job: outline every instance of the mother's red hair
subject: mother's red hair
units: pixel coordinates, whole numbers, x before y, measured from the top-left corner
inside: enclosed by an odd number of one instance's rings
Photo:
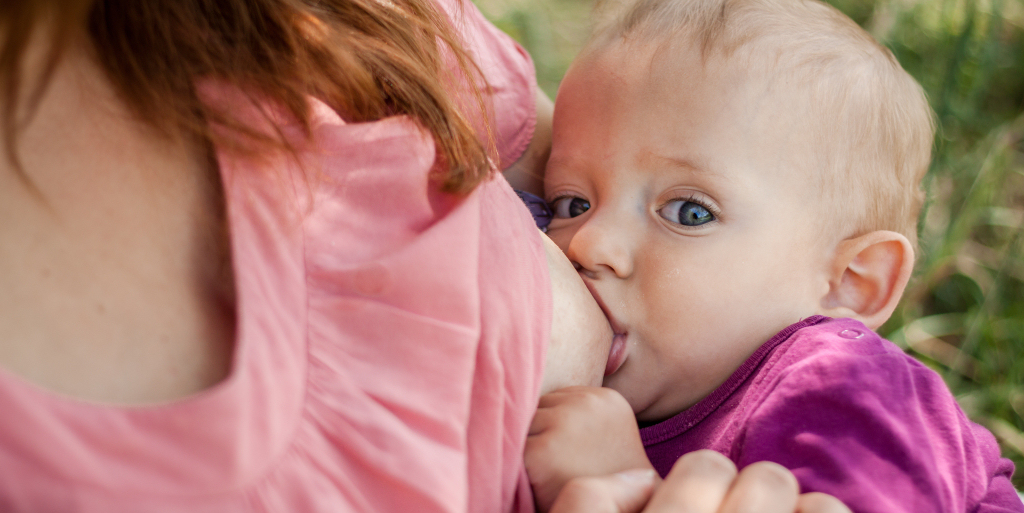
[[[350,122],[372,121],[400,113],[413,117],[434,136],[443,188],[453,192],[468,192],[489,174],[488,153],[466,118],[460,113],[452,91],[469,92],[482,108],[482,101],[474,86],[465,91],[465,84],[478,84],[478,71],[462,47],[446,15],[429,0],[3,0],[0,5],[0,120],[11,159],[25,112],[18,102],[37,100],[65,45],[85,35],[98,61],[125,102],[144,121],[171,136],[194,136],[220,144],[231,144],[211,131],[211,124],[219,124],[258,142],[281,143],[278,139],[253,131],[227,113],[201,102],[195,88],[197,81],[215,78],[285,107],[308,129],[307,97],[312,95],[326,102]],[[27,92],[23,68],[27,49],[37,34],[52,34],[52,47],[36,89]],[[451,76],[444,55],[453,56],[463,77]]]

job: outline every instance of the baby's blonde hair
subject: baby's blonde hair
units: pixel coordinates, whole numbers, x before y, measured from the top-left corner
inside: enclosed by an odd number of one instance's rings
[[[826,236],[848,238],[879,229],[900,232],[916,245],[917,220],[925,196],[920,185],[930,163],[934,129],[932,112],[920,85],[902,69],[892,53],[837,9],[816,0],[640,0],[605,10],[612,13],[596,29],[591,48],[622,39],[654,43],[685,37],[700,48],[705,61],[712,56],[746,59],[741,64],[771,80],[783,78],[807,95],[813,118],[806,126],[817,147],[818,180],[829,219],[822,227]]]

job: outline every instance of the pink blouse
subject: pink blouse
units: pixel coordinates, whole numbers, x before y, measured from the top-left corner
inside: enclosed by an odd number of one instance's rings
[[[542,244],[527,211],[500,175],[464,199],[437,192],[426,179],[435,157],[432,139],[407,118],[396,117],[365,124],[347,124],[327,107],[314,101],[314,131],[298,156],[252,161],[224,154],[219,156],[227,203],[238,300],[237,335],[232,371],[226,380],[197,395],[165,405],[120,407],[86,403],[53,394],[0,370],[0,511],[151,512],[280,512],[347,511],[488,512],[533,509],[521,462],[526,432],[536,404],[551,316],[549,284]],[[517,159],[532,136],[535,86],[530,58],[467,3],[456,8],[446,3],[492,87],[496,138],[504,165]]]

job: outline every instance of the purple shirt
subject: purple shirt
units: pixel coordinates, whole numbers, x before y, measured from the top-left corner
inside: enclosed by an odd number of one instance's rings
[[[857,321],[816,316],[789,326],[759,348],[724,384],[694,406],[662,422],[641,429],[641,436],[651,463],[663,477],[682,454],[699,449],[713,449],[732,459],[741,468],[756,461],[771,460],[793,471],[800,483],[802,492],[820,491],[836,496],[856,512],[1024,512],[1024,508],[1009,480],[1014,466],[1001,456],[995,439],[987,430],[969,421],[939,376]]]

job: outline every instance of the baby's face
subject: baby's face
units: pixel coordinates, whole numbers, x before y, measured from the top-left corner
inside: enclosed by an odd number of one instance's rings
[[[661,51],[618,43],[580,58],[564,79],[556,103],[553,150],[545,176],[545,192],[556,213],[548,234],[570,258],[611,322],[615,336],[604,384],[622,393],[642,420],[661,420],[690,407],[725,381],[753,351],[783,327],[818,312],[828,289],[828,251],[815,221],[827,213],[817,206],[815,185],[807,177],[813,153],[800,130],[800,99],[747,79],[743,69],[710,59],[704,69],[698,52],[675,49]]]

